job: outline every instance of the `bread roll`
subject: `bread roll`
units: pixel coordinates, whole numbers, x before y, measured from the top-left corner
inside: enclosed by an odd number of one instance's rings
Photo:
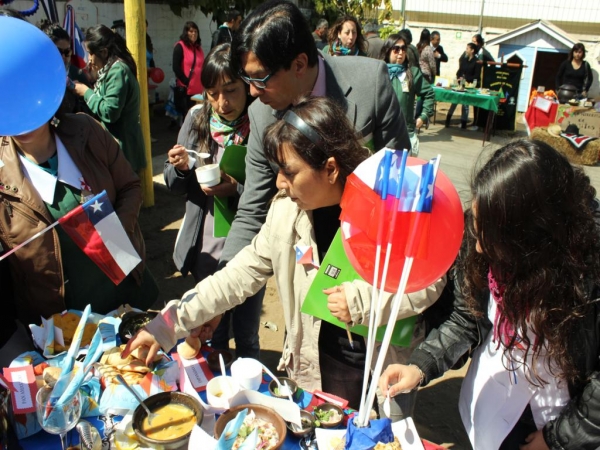
[[[61,369],[62,368],[49,366],[49,367],[44,368],[42,377],[45,384],[51,387],[53,387],[60,376],[62,371]]]
[[[195,358],[199,352],[201,347],[201,342],[198,337],[194,337],[188,336],[185,341],[177,346],[177,352],[181,357],[185,359],[190,360]]]

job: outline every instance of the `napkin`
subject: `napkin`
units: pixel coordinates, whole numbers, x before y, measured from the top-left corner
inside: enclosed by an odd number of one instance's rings
[[[392,431],[391,421],[388,417],[383,419],[373,420],[369,421],[369,426],[361,428],[355,426],[353,420],[349,420],[348,422],[345,448],[355,450],[366,450],[374,448],[378,442],[386,443],[390,443],[394,441],[394,435]]]
[[[249,412],[247,408],[238,413],[234,419],[227,423],[217,443],[217,450],[230,450],[232,447],[237,437],[244,420]]]

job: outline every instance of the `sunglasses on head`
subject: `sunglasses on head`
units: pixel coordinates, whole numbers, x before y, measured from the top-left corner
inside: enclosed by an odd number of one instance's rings
[[[405,46],[407,45],[394,45],[391,50],[396,53],[398,53],[401,51],[405,52],[407,47]]]
[[[71,56],[72,52],[71,48],[62,49],[57,47],[59,52],[64,56],[67,57]]]

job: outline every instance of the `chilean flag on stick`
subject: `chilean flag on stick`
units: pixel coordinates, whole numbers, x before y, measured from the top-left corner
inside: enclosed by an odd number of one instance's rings
[[[71,57],[71,64],[81,69],[85,68],[89,59],[88,54],[83,44],[84,38],[83,33],[77,24],[75,18],[75,13],[73,8],[71,5],[67,5],[66,9],[67,9],[64,20],[63,27],[70,36],[73,53]]]
[[[65,231],[82,250],[85,254],[89,256],[113,282],[117,285],[140,263],[141,259],[133,246],[111,204],[105,190],[71,211],[58,221]]]

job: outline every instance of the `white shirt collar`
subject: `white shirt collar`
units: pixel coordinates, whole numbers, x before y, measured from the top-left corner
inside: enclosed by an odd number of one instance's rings
[[[58,173],[56,177],[47,172],[34,163],[30,161],[19,153],[19,157],[22,165],[25,177],[29,179],[38,193],[46,203],[52,204],[54,201],[55,190],[57,181],[60,181],[77,189],[82,189],[84,186],[84,181],[81,173],[73,161],[70,155],[64,146],[59,137],[55,135],[58,163]]]

